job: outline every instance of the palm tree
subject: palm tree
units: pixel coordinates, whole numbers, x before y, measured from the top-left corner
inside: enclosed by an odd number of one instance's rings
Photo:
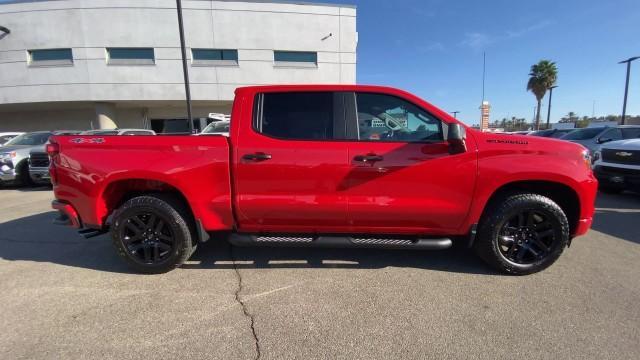
[[[557,68],[554,62],[547,60],[542,60],[532,66],[529,75],[530,77],[527,86],[527,90],[532,92],[535,96],[537,101],[535,128],[539,130],[541,103],[548,89],[556,84],[557,78]]]

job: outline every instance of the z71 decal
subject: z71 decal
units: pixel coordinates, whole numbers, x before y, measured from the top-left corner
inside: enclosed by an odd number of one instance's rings
[[[513,140],[495,139],[487,139],[486,141],[489,143],[497,143],[512,144],[527,145],[528,143],[528,141],[524,140]]]
[[[74,138],[69,141],[76,144],[81,144],[85,143],[90,144],[101,144],[105,142],[105,139],[103,138]]]

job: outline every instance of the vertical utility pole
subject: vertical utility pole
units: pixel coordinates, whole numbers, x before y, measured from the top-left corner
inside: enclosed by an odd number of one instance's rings
[[[454,112],[450,112],[453,114],[454,118],[457,118],[457,114],[461,112],[459,111],[452,111]]]
[[[623,109],[622,114],[621,125],[625,124],[626,109],[627,101],[628,89],[629,85],[630,71],[631,62],[635,60],[640,58],[640,57],[636,56],[637,57],[632,57],[626,60],[620,61],[619,64],[627,63],[626,75],[625,92],[624,91]]]
[[[556,85],[549,87],[549,100],[548,109],[547,120],[547,124],[546,129],[549,129],[550,127],[550,117],[551,107],[552,95],[553,89],[559,87]]]
[[[187,62],[185,41],[184,32],[182,11],[181,0],[176,0],[177,8],[179,30],[182,59],[183,71],[185,88],[187,107],[187,114],[190,134],[194,134],[194,128],[193,124],[191,100],[189,79]]]
[[[483,64],[482,83],[482,102],[486,101],[485,100],[485,84],[486,66],[486,52],[483,52]]]

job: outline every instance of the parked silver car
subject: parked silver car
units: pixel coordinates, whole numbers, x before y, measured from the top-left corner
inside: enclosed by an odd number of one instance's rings
[[[602,144],[612,141],[636,138],[640,137],[640,125],[622,125],[624,126],[608,127],[596,127],[577,129],[560,138],[566,140],[578,143],[586,147],[593,154],[600,146]]]
[[[0,147],[0,185],[10,185],[14,184],[21,185],[30,185],[33,183],[29,173],[29,158],[31,151],[38,150],[44,151],[44,147],[51,135],[58,134],[69,134],[78,133],[78,131],[40,131],[22,134],[9,141],[2,147]]]
[[[24,134],[24,132],[0,132],[0,146],[2,146],[9,141],[14,138],[20,135]]]

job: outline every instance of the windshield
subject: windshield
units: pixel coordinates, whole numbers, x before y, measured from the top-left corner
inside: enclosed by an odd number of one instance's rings
[[[46,143],[51,135],[51,133],[45,133],[28,133],[20,135],[14,138],[5,144],[5,146],[18,145],[41,145]]]
[[[583,129],[575,130],[565,135],[562,139],[565,140],[584,140],[591,139],[595,137],[602,132],[604,128],[585,128]]]
[[[213,122],[203,129],[202,133],[227,133],[229,132],[230,122],[228,121],[221,121],[217,122]]]

